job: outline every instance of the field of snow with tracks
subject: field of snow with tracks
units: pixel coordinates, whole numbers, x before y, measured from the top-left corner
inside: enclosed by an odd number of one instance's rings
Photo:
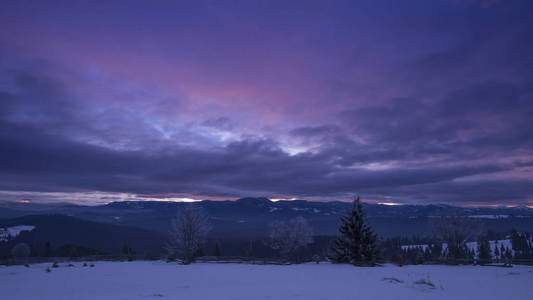
[[[302,299],[309,300],[318,299],[483,299],[533,299],[533,267],[517,266],[510,268],[482,266],[446,266],[426,265],[398,267],[393,265],[371,268],[358,267],[325,263],[317,264],[312,263],[286,266],[266,265],[198,263],[190,265],[181,265],[159,261],[137,261],[133,262],[91,262],[85,267],[78,261],[69,267],[67,263],[60,263],[58,268],[52,268],[50,263],[28,266],[0,266],[0,299],[6,300],[31,299],[53,300],[68,299],[188,299]],[[45,272],[50,267],[51,272]]]

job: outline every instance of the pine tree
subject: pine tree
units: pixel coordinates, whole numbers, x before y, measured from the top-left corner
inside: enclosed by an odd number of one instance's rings
[[[350,263],[356,265],[375,265],[378,253],[377,244],[377,238],[372,228],[368,223],[361,203],[359,197],[354,198],[352,209],[349,213],[341,218],[341,225],[339,229],[340,236],[336,239],[335,244],[331,251],[330,259],[337,263]]]
[[[431,256],[433,261],[438,261],[441,259],[443,251],[443,247],[442,243],[435,243],[431,248]]]
[[[513,259],[513,255],[512,251],[508,248],[506,248],[505,255],[506,260],[509,262],[511,262]]]
[[[215,245],[215,249],[214,256],[221,256],[221,252],[220,247],[218,242],[216,242]]]
[[[481,237],[480,237],[477,244],[478,256],[478,262],[481,264],[491,263],[492,261],[492,256],[491,252],[490,243],[487,236],[483,236]]]
[[[46,257],[50,257],[51,255],[51,245],[50,241],[47,241],[45,244],[44,256]]]
[[[515,258],[519,259],[524,258],[524,240],[523,236],[519,233],[518,233],[516,229],[513,228],[511,232],[511,239],[512,249],[514,253]]]
[[[128,255],[130,254],[130,250],[129,246],[125,243],[122,248],[122,254]]]

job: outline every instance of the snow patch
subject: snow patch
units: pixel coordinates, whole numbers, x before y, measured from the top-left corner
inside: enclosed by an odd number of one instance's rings
[[[509,215],[470,215],[469,218],[473,218],[488,219],[502,219],[509,218]]]
[[[496,241],[496,240],[489,241],[491,249],[491,251],[494,257],[494,252],[496,248],[497,247],[499,251],[502,245],[503,245],[504,248],[511,250],[514,255],[514,251],[512,249],[512,245],[511,240],[507,239],[505,240],[500,240]],[[428,247],[428,244],[422,244],[418,245],[402,245],[402,249],[404,250],[421,247],[424,252]],[[478,255],[477,250],[477,242],[467,242],[466,245],[469,249],[474,250],[476,256]],[[447,243],[442,243],[443,250],[444,252],[447,248]]]
[[[306,211],[307,209],[308,208],[303,208],[293,207],[292,210],[295,211]]]
[[[0,228],[0,242],[4,242],[8,241],[9,237],[13,238],[17,236],[23,231],[32,231],[36,227],[32,225],[19,225],[17,226],[8,227],[4,228]]]

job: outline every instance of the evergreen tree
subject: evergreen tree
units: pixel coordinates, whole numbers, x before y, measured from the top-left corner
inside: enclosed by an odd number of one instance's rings
[[[456,264],[471,260],[473,260],[472,250],[467,247],[467,241],[477,238],[481,230],[482,225],[479,220],[475,220],[466,216],[452,214],[452,215],[435,218],[431,221],[434,232],[436,236],[437,240],[447,244],[445,255],[447,262],[451,264]]]
[[[506,260],[509,262],[511,262],[513,260],[513,256],[512,251],[508,248],[506,248],[505,255]]]
[[[435,243],[431,248],[431,257],[433,261],[438,261],[441,259],[443,250],[443,246],[442,243]]]
[[[478,258],[478,262],[481,264],[491,263],[492,261],[492,256],[491,252],[490,243],[487,236],[484,236],[480,237],[477,244]]]
[[[51,245],[50,241],[47,241],[45,244],[44,257],[50,257],[51,255]]]
[[[203,245],[200,245],[198,249],[195,251],[194,256],[197,257],[205,256],[205,254],[204,250]]]
[[[519,249],[519,235],[516,229],[514,228],[512,228],[511,233],[511,241],[512,249],[516,251],[517,250]]]
[[[124,244],[122,248],[122,254],[128,255],[130,251],[128,250],[130,250],[127,244]]]
[[[372,228],[368,223],[361,203],[359,197],[354,198],[352,209],[349,213],[341,218],[341,225],[339,229],[340,236],[336,240],[330,256],[331,260],[338,263],[350,263],[356,265],[375,265],[378,253],[377,244],[377,238]]]
[[[215,246],[214,256],[221,256],[221,252],[220,247],[218,241],[217,243],[216,241]]]
[[[474,263],[475,255],[476,254],[474,249],[472,248],[468,248],[465,244],[464,249],[465,249],[464,252],[466,256],[467,260],[468,259],[467,263],[470,264],[470,263]]]

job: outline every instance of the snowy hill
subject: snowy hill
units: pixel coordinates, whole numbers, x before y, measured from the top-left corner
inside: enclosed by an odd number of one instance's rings
[[[88,221],[62,215],[31,215],[23,217],[6,220],[0,220],[0,228],[8,228],[5,232],[11,232],[17,235],[12,235],[11,241],[6,243],[0,243],[0,255],[7,254],[16,243],[24,242],[35,246],[36,248],[43,247],[46,242],[50,242],[54,248],[68,244],[72,244],[86,247],[98,250],[105,253],[120,253],[125,243],[142,253],[150,252],[158,253],[164,242],[165,238],[163,235],[142,229]]]

